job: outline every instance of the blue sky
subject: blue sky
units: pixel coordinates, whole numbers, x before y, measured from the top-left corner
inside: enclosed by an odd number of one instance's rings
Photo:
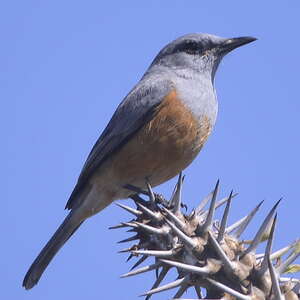
[[[123,231],[109,231],[108,227],[131,217],[114,205],[86,222],[55,258],[36,287],[28,292],[21,287],[22,279],[30,264],[65,216],[64,206],[88,153],[120,101],[139,79],[161,47],[178,36],[192,32],[206,32],[228,37],[251,35],[257,37],[258,41],[232,52],[221,64],[216,77],[216,86],[219,102],[219,113],[215,130],[200,155],[185,172],[184,200],[191,209],[211,190],[219,177],[221,182],[221,196],[227,195],[232,188],[240,194],[233,203],[231,222],[243,216],[262,199],[267,200],[244,238],[249,238],[269,208],[283,195],[284,199],[279,208],[279,221],[274,248],[279,248],[292,241],[299,235],[299,155],[300,151],[299,132],[300,99],[299,94],[300,45],[299,38],[299,1],[181,1],[175,0],[153,1],[3,1],[0,15],[1,46],[0,51],[0,94],[2,106],[1,128],[4,139],[1,149],[2,165],[2,212],[0,221],[2,236],[0,265],[1,299],[138,299],[138,295],[150,288],[155,274],[142,275],[138,278],[120,279],[119,275],[126,272],[131,265],[125,262],[125,256],[117,253],[123,246],[115,243],[129,236]],[[169,197],[174,184],[173,180],[155,189]],[[156,296],[154,300],[171,298],[172,292]]]

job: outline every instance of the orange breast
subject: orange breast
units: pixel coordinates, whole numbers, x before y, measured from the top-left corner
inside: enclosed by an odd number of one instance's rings
[[[157,113],[154,119],[142,127],[134,137],[116,153],[110,162],[110,171],[113,171],[113,178],[123,184],[127,183],[137,185],[144,185],[145,178],[148,178],[153,186],[157,185],[175,176],[190,164],[202,147],[211,131],[210,119],[204,117],[200,122],[194,118],[193,114],[187,109],[177,97],[176,92],[172,90],[157,108]]]

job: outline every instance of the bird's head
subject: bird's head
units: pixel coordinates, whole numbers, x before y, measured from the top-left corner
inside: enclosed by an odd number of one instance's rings
[[[208,34],[197,33],[199,34],[188,34],[178,38],[167,45],[162,49],[153,61],[152,65],[160,65],[167,66],[174,69],[191,69],[197,72],[208,73],[211,77],[213,79],[218,66],[222,58],[228,53],[236,48],[247,44],[256,40],[256,38],[250,37],[224,38]]]

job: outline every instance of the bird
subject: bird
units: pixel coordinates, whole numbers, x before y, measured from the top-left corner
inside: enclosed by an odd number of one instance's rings
[[[118,106],[111,119],[90,152],[79,176],[75,186],[66,205],[66,209],[70,211],[60,226],[31,265],[23,281],[24,289],[31,289],[39,280],[47,266],[59,250],[85,220],[99,212],[116,200],[128,198],[133,192],[123,187],[130,184],[143,189],[148,183],[154,187],[161,184],[174,177],[187,167],[195,158],[207,140],[215,124],[218,108],[216,93],[214,86],[215,73],[223,57],[234,49],[247,44],[257,39],[249,36],[230,38],[225,38],[214,35],[202,33],[192,33],[179,37],[162,48],[139,81]]]

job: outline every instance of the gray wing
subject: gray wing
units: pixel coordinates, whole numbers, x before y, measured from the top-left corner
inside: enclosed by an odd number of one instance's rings
[[[75,187],[66,205],[66,208],[70,209],[74,206],[75,200],[84,188],[89,178],[109,156],[119,149],[145,124],[151,120],[157,111],[155,108],[160,104],[163,99],[174,88],[171,82],[167,80],[161,80],[159,81],[153,81],[150,83],[141,81],[125,98],[120,104],[114,114],[107,126],[93,147],[84,165]]]

